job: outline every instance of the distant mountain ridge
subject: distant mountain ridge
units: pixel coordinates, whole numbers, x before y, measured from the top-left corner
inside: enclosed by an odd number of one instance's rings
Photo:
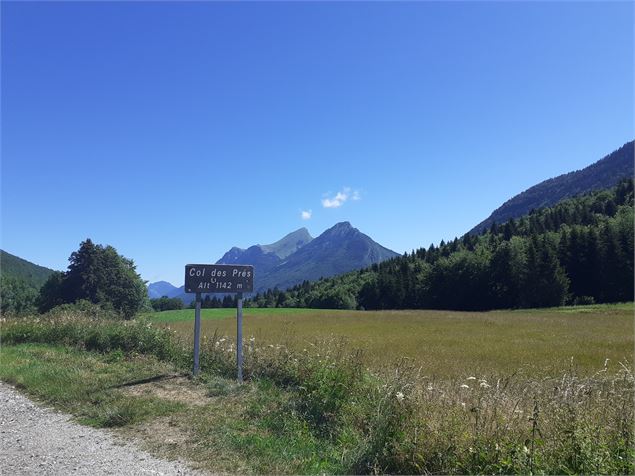
[[[395,252],[380,245],[347,222],[337,224],[324,232],[314,240],[305,227],[291,233],[271,245],[255,245],[245,249],[234,247],[224,254],[217,264],[252,264],[255,268],[254,292],[261,292],[274,287],[285,289],[306,280],[310,281],[364,268],[378,262],[398,256]],[[183,287],[177,288],[172,286],[176,291],[174,295],[164,294],[170,297],[178,297],[188,304],[194,299],[194,295],[183,293]],[[170,289],[160,282],[149,284],[148,291],[157,292],[161,289]]]
[[[283,260],[294,253],[313,240],[306,228],[300,228],[272,244],[266,245],[255,245],[245,249],[234,247],[225,254],[216,264],[252,264],[256,269],[259,276],[263,276],[267,274],[274,268],[283,262]]]
[[[468,234],[479,234],[485,229],[489,229],[493,223],[502,224],[506,222],[511,218],[518,218],[529,213],[532,209],[536,209],[552,206],[565,199],[593,191],[612,187],[625,178],[634,176],[634,141],[630,141],[615,151],[589,166],[583,169],[567,173],[544,181],[513,197],[498,208],[487,218],[470,230]]]
[[[382,261],[398,256],[395,252],[380,245],[354,227],[348,222],[341,222],[326,231],[306,245],[291,255],[283,262],[274,268],[265,276],[258,280],[256,291],[262,291],[276,287],[285,289],[306,280],[313,281],[323,277],[328,277],[363,268]]]
[[[148,285],[148,297],[151,299],[158,299],[166,295],[169,298],[177,296],[182,293],[182,289],[175,286],[168,282],[164,281],[159,281]]]
[[[23,280],[31,287],[38,290],[55,271],[51,269],[38,265],[4,251],[0,249],[0,274],[3,276]]]

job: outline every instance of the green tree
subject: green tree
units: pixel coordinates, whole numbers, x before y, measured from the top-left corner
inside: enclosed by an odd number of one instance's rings
[[[526,307],[543,307],[558,306],[563,305],[568,295],[569,285],[569,280],[558,261],[555,246],[544,235],[540,241],[536,236],[532,236],[527,249],[527,262],[524,275],[522,290],[523,290],[522,301]]]
[[[106,309],[112,309],[128,320],[148,304],[147,293],[144,282],[137,273],[133,261],[118,254],[113,246],[96,245],[89,239],[81,243],[79,249],[71,254],[69,267],[67,272],[53,274],[41,289],[39,300],[39,309],[44,312],[59,304],[72,303],[82,299],[99,305]]]
[[[69,301],[65,301],[63,295],[63,290],[65,273],[56,271],[52,274],[41,288],[36,301],[39,312],[45,312],[59,305],[61,305]]]
[[[23,280],[18,278],[3,276],[0,277],[0,309],[3,314],[25,314],[34,311],[36,306],[37,291]]]
[[[495,250],[490,261],[490,268],[489,272],[490,282],[490,290],[493,308],[511,308],[519,306],[519,298],[521,286],[521,278],[525,263],[524,240],[518,237],[513,237],[508,241],[503,241]]]
[[[601,295],[602,300],[606,302],[624,301],[629,297],[632,286],[632,275],[628,263],[621,246],[618,233],[614,230],[612,226],[606,226],[601,230],[599,238],[601,245],[601,284],[602,288]]]
[[[158,299],[154,299],[150,300],[151,306],[155,311],[178,310],[183,309],[183,302],[178,298],[168,298],[167,296],[163,296]],[[203,303],[203,307],[207,308],[211,307],[209,295],[207,295]]]

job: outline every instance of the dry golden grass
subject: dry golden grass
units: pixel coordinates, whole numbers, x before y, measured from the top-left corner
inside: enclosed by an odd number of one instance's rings
[[[280,474],[634,474],[632,363],[619,366],[620,351],[632,351],[632,304],[533,311],[484,313],[409,312],[357,313],[322,311],[264,310],[248,311],[248,330],[262,334],[255,340],[245,338],[245,385],[235,384],[235,344],[219,335],[202,341],[201,377],[192,381],[181,378],[177,384],[155,378],[191,368],[191,345],[143,321],[101,321],[79,316],[3,321],[0,379],[9,381],[95,425],[130,428],[160,455],[185,457],[214,472]],[[228,311],[207,313],[206,330],[224,327],[233,332],[234,320]],[[190,340],[191,310],[175,314],[162,313],[155,321],[173,321]],[[353,332],[352,345],[329,341],[334,333]],[[415,352],[413,360],[390,364],[408,351]],[[351,352],[355,346],[367,348],[366,358]],[[568,352],[582,363],[570,369]],[[286,341],[296,349],[272,343]],[[367,362],[380,372],[366,370]],[[531,361],[514,368],[523,358]],[[310,343],[321,336],[326,342]],[[159,432],[166,438],[152,438]]]
[[[550,376],[573,364],[579,373],[592,373],[604,367],[605,361],[609,359],[609,371],[620,369],[619,362],[632,362],[634,341],[633,303],[624,304],[535,310],[468,312],[414,310],[410,311],[351,311],[271,309],[245,309],[244,324],[245,341],[254,335],[257,345],[282,343],[298,350],[323,339],[346,339],[351,350],[362,349],[369,366],[374,368],[393,367],[396,360],[407,357],[422,367],[425,375],[449,378],[470,375],[510,374],[518,371],[531,375]],[[202,335],[211,337],[215,332],[233,338],[236,332],[235,310],[203,310]],[[194,310],[184,310],[173,313],[156,313],[150,317],[186,337],[192,337]]]

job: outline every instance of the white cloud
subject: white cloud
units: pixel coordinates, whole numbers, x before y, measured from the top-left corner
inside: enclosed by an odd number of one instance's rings
[[[309,210],[305,211],[301,211],[301,216],[302,220],[307,220],[311,219],[312,215],[312,210]]]
[[[325,197],[327,198],[322,199],[322,203],[323,207],[328,208],[337,208],[341,206],[348,198],[348,194],[341,192],[339,192],[332,198]]]
[[[331,197],[327,196],[321,200],[322,206],[325,208],[338,208],[342,206],[349,198],[356,201],[362,199],[358,190],[351,191],[350,187],[344,187],[341,191],[336,193],[335,196]]]

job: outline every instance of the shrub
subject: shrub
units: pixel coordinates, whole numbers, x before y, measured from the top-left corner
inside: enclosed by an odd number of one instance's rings
[[[1,337],[3,344],[38,343],[76,347],[92,351],[103,352],[121,351],[127,353],[133,352],[153,355],[162,360],[181,362],[184,351],[182,344],[170,335],[169,331],[152,326],[144,320],[131,321],[109,320],[103,319],[102,310],[97,306],[87,314],[79,313],[71,307],[59,306],[56,311],[42,317],[6,320],[3,324]]]
[[[46,315],[48,318],[63,318],[67,316],[81,316],[82,318],[95,319],[116,319],[120,316],[115,311],[90,302],[86,300],[80,300],[70,304],[61,304],[51,309]]]
[[[573,305],[590,305],[595,304],[595,300],[594,297],[590,296],[578,296],[574,298]]]
[[[178,310],[183,309],[183,301],[178,298],[168,298],[167,296],[163,296],[158,299],[151,299],[150,304],[153,310],[158,312],[162,311],[171,310]]]

